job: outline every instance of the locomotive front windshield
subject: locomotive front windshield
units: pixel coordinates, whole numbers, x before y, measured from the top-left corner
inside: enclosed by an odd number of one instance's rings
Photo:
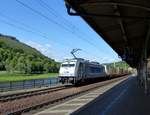
[[[60,66],[65,67],[74,67],[76,65],[74,64],[63,64]]]

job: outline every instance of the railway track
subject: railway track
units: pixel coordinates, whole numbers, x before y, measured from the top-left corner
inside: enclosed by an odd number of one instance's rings
[[[119,80],[127,78],[127,75],[126,77],[122,77],[109,80],[92,84],[84,86],[78,87],[59,87],[55,89],[52,89],[48,91],[46,90],[27,94],[15,96],[10,98],[10,97],[5,98],[1,99],[1,103],[5,104],[3,106],[0,104],[1,107],[3,108],[1,113],[0,114],[4,114],[6,113],[12,115],[12,114],[15,115],[21,114],[28,111],[33,110],[37,108],[40,108],[44,106],[53,104],[59,102],[64,101],[66,99],[75,97],[82,94],[87,93],[87,92],[95,89],[100,87],[101,86],[107,85],[111,83],[119,81]],[[10,105],[11,103],[12,105],[12,106]],[[7,109],[5,108],[6,106],[7,108]]]
[[[49,88],[38,90],[25,92],[13,94],[6,95],[0,96],[0,102],[5,102],[18,99],[24,98],[36,95],[39,95],[52,92],[65,89],[70,87],[66,87],[64,84],[63,86],[53,87],[54,88]]]

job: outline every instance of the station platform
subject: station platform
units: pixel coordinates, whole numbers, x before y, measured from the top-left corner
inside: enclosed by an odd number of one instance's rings
[[[106,92],[102,95],[99,96],[91,102],[79,109],[72,113],[70,114],[73,115],[150,115],[150,93],[146,94],[144,94],[144,89],[137,84],[137,82],[136,77],[129,77],[128,79],[112,88]],[[150,79],[148,79],[149,83],[149,89],[150,87]]]
[[[86,111],[86,106],[87,108],[89,104],[90,106],[97,98],[101,97],[105,97],[105,93],[110,90],[117,86],[118,88],[119,86],[117,85],[122,84],[126,84],[127,81],[130,81],[131,77],[129,76],[127,77],[126,77],[117,81],[111,83],[100,87],[96,89],[86,93],[82,95],[69,100],[55,106],[47,108],[47,109],[35,112],[34,115],[63,115],[76,114],[80,114],[81,111],[82,112],[83,112],[83,114],[83,115],[90,114],[94,115],[92,111],[90,112],[92,113],[87,113],[85,112],[84,114],[84,110]],[[83,110],[83,111],[82,111],[79,110]],[[81,113],[81,115],[82,115],[82,113]]]

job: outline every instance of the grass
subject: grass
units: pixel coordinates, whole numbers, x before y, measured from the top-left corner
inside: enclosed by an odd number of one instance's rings
[[[28,80],[37,79],[41,79],[53,77],[57,77],[58,75],[58,73],[54,73],[42,74],[35,74],[31,75],[17,74],[11,74],[4,71],[0,71],[0,82],[4,82],[15,81],[19,81]]]

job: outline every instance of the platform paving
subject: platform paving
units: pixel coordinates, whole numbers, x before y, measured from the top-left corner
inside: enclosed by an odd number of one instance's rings
[[[96,99],[84,106],[72,113],[71,115],[150,115],[150,94],[149,92],[146,96],[144,93],[144,91],[143,87],[139,86],[136,80],[136,77],[130,77],[130,78],[122,83],[119,84],[109,90],[102,95],[98,96]],[[149,84],[150,84],[150,82],[148,82]],[[149,86],[150,89],[150,85]]]

